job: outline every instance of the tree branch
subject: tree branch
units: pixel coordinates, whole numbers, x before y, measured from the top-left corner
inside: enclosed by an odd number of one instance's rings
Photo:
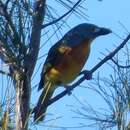
[[[45,6],[46,0],[36,0],[34,4],[35,4],[35,9],[33,17],[32,26],[31,37],[29,43],[28,54],[25,56],[24,61],[24,71],[22,74],[18,71],[17,73],[16,71],[16,80],[15,78],[16,84],[16,117],[15,117],[17,129],[22,130],[27,130],[28,128],[28,119],[30,107],[30,101],[31,85],[30,81],[31,81],[32,74],[34,70],[35,65],[37,60],[39,50],[41,34],[41,26],[43,22],[45,14]]]
[[[71,93],[71,91],[79,85],[85,80],[86,80],[86,78],[88,75],[88,71],[84,70],[82,74],[83,74],[85,75],[81,77],[77,82],[72,85],[67,87],[67,89],[62,92],[50,100],[47,105],[48,106],[52,104],[63,97],[69,93]],[[89,71],[89,74],[93,74],[96,70],[109,60],[111,60],[120,49],[124,47],[124,46],[128,41],[130,38],[130,33],[126,38],[125,40],[124,38],[124,40],[115,50],[110,53],[96,65]]]
[[[111,59],[114,64],[116,65],[120,68],[130,68],[130,65],[121,65],[117,63],[114,59]]]
[[[28,12],[29,14],[33,16],[33,9],[30,8],[28,0],[23,0],[23,4],[25,8]]]
[[[32,75],[37,59],[39,50],[40,43],[41,33],[41,27],[44,19],[45,13],[45,6],[46,0],[37,0],[35,3],[35,10],[33,20],[32,31],[30,40],[29,49],[28,58],[27,56],[25,63],[26,61],[25,65],[26,63],[26,67],[28,70],[29,75]]]
[[[0,70],[0,73],[4,75],[11,76],[11,74],[7,72]]]
[[[18,63],[18,60],[15,55],[11,50],[7,43],[6,44],[6,40],[2,38],[1,34],[0,37],[0,57],[4,62],[8,64],[8,63],[12,63],[11,64],[13,67],[18,69],[20,66]]]
[[[7,20],[9,25],[13,31],[13,32],[17,39],[20,45],[20,39],[17,31],[16,30],[15,26],[12,21],[11,18],[10,14],[8,13],[6,7],[2,2],[1,0],[0,3],[0,4],[4,14],[3,14],[6,19]]]
[[[77,6],[78,4],[79,6],[79,3],[83,0],[78,0],[80,1],[77,1],[71,9],[67,12],[57,19],[53,20],[53,21],[43,25],[42,26],[41,28],[44,29],[46,27],[54,24],[61,20],[73,11]]]

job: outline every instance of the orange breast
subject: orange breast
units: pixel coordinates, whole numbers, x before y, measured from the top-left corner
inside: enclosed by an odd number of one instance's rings
[[[88,58],[90,50],[90,42],[92,41],[85,41],[79,45],[76,46],[72,48],[72,50],[68,53],[69,52],[65,53],[65,54],[61,60],[62,61],[60,61],[51,69],[49,74],[53,79],[53,80],[61,82],[63,85],[67,84],[73,81],[77,76],[79,74],[85,63]]]

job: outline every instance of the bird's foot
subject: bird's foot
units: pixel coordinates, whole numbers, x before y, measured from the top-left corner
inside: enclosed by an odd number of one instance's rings
[[[72,93],[70,88],[68,87],[70,86],[65,85],[67,86],[64,86],[66,90],[68,95],[70,96]]]
[[[82,71],[79,75],[84,74],[84,75],[87,80],[91,80],[92,78],[92,72],[87,70]]]

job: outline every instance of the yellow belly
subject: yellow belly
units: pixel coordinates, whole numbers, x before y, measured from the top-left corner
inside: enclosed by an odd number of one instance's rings
[[[85,43],[81,44],[79,45],[81,46],[78,46],[74,48],[73,48],[71,52],[63,56],[62,60],[56,65],[52,68],[48,74],[49,80],[53,81],[54,82],[59,82],[63,85],[65,85],[73,81],[78,75],[82,69],[85,63],[88,58],[90,50],[90,45]]]

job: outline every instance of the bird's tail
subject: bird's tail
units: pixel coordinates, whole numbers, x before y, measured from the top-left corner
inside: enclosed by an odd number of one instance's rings
[[[47,109],[47,105],[49,101],[52,96],[55,89],[55,87],[52,83],[48,82],[45,84],[45,85],[43,90],[39,98],[37,105],[34,109],[34,122],[38,122],[43,120],[46,114],[45,114]]]

